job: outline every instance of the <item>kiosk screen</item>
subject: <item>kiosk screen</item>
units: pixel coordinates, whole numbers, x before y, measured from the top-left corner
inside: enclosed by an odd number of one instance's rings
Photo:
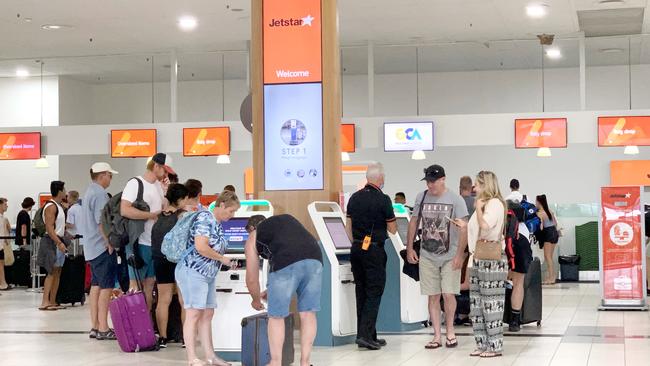
[[[248,234],[246,230],[246,225],[248,221],[248,218],[232,218],[232,219],[222,222],[222,226],[227,240],[228,240],[228,252],[239,252],[244,253],[245,243],[248,238]]]
[[[325,225],[336,249],[350,249],[352,245],[348,237],[346,232],[345,227],[341,218],[324,218]]]

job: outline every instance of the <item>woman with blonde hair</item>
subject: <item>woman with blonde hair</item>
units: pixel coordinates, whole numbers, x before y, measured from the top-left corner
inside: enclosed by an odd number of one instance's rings
[[[186,315],[183,327],[183,333],[189,361],[191,366],[214,365],[225,366],[230,365],[215,355],[213,346],[211,324],[216,306],[216,278],[222,264],[232,268],[237,266],[237,262],[224,255],[228,244],[222,226],[222,222],[227,221],[233,217],[240,205],[239,199],[233,192],[223,191],[209,211],[202,211],[197,214],[190,227],[190,236],[188,248],[192,247],[191,251],[178,262],[175,271],[175,278],[183,299]],[[197,329],[207,363],[198,358],[195,349]]]
[[[471,317],[476,345],[476,349],[469,356],[485,358],[498,357],[502,355],[503,341],[503,315],[505,303],[505,286],[508,270],[507,259],[503,253],[504,239],[503,235],[506,213],[506,205],[500,191],[496,175],[489,171],[482,171],[477,174],[475,187],[477,194],[475,205],[475,211],[468,223],[468,242],[473,255],[470,279],[470,295]]]

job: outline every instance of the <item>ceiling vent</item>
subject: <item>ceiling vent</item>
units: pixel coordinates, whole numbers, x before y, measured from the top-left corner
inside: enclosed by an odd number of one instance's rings
[[[582,30],[587,37],[613,36],[639,34],[642,32],[644,13],[644,8],[626,8],[624,9],[611,9],[595,10],[577,11],[578,17],[581,32]]]

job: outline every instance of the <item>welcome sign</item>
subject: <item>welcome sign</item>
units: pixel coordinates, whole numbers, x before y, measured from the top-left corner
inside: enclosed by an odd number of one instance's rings
[[[427,121],[425,122],[386,122],[384,125],[384,151],[390,152],[407,151],[414,151],[418,150],[427,151],[432,151],[434,148],[434,142],[433,122]]]

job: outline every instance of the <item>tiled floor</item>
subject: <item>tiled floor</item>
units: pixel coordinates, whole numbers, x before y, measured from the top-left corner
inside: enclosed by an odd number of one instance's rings
[[[423,346],[431,337],[429,329],[398,335],[386,335],[389,345],[381,351],[360,351],[351,345],[333,348],[316,348],[312,361],[315,366],[335,365],[339,366],[358,365],[382,366],[387,365],[521,365],[525,366],[550,365],[605,365],[609,366],[628,365],[650,365],[650,312],[600,312],[596,310],[599,302],[599,289],[597,284],[564,284],[544,289],[544,313],[542,326],[529,325],[516,335],[506,334],[504,356],[498,359],[486,360],[471,358],[467,355],[473,348],[470,328],[458,328],[460,346],[455,349],[424,350]],[[184,365],[184,351],[175,344],[163,351],[137,354],[125,354],[119,351],[115,342],[89,340],[86,335],[88,306],[53,312],[36,311],[41,295],[28,293],[23,290],[13,290],[0,295],[0,366],[61,365]]]

